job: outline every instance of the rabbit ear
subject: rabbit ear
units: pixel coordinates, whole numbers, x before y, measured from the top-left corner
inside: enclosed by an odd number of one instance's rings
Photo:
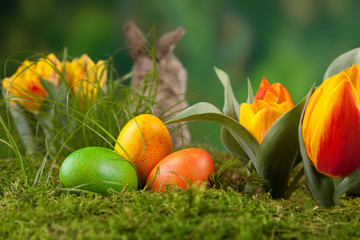
[[[143,32],[136,26],[134,22],[130,21],[123,25],[122,29],[127,39],[126,44],[130,57],[135,61],[137,58],[147,51],[148,47],[147,46],[146,38],[144,36]]]
[[[170,52],[174,48],[176,43],[180,40],[185,33],[185,29],[182,27],[178,27],[178,28],[171,32],[167,33],[160,38],[157,45],[156,53],[156,57],[158,60],[161,59]]]

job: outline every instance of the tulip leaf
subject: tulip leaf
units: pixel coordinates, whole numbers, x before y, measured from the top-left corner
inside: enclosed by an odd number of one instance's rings
[[[249,162],[249,158],[242,148],[229,131],[228,129],[223,126],[221,128],[221,140],[226,150],[232,153],[245,163],[247,163]]]
[[[16,105],[16,107],[14,108],[10,106],[9,110],[12,116],[13,120],[22,142],[25,149],[25,154],[27,155],[31,155],[35,154],[38,150],[38,146],[36,142],[36,138],[34,134],[33,129],[31,125],[31,120],[29,114],[21,107]]]
[[[223,114],[218,108],[211,104],[206,102],[200,102],[191,106],[180,113],[174,117],[170,120],[167,122],[173,122],[177,121],[178,122],[183,121],[187,121],[187,119],[183,120],[185,118],[190,118],[188,117],[194,118],[191,116],[195,116],[199,115],[200,116],[204,114],[211,113],[223,115]]]
[[[236,99],[233,92],[231,85],[230,79],[227,73],[218,68],[214,67],[216,73],[218,77],[224,88],[224,102],[223,113],[235,119],[236,120],[238,120],[240,115],[240,105]]]
[[[349,174],[349,175],[342,180],[335,190],[335,192],[333,196],[334,203],[337,205],[339,205],[339,200],[341,196],[345,193],[351,194],[349,193],[355,193],[359,191],[360,189],[360,168],[358,168],[358,169]]]
[[[354,64],[358,64],[356,65],[360,67],[360,48],[356,48],[356,49],[351,50],[339,56],[330,64],[325,73],[323,80],[325,80],[330,77],[339,73],[345,69],[350,67]]]
[[[255,168],[257,168],[256,159],[256,152],[259,145],[255,138],[240,124],[232,118],[224,114],[212,104],[204,102],[200,102],[186,109],[182,112],[167,122],[168,123],[172,123],[193,120],[204,120],[209,121],[220,124],[226,128],[231,134],[244,151],[249,158],[254,164]]]
[[[233,92],[229,76],[225,72],[218,68],[214,67],[214,69],[218,77],[224,88],[224,102],[223,113],[231,117],[237,121],[239,120],[240,110],[240,105],[236,99]],[[222,127],[220,132],[221,140],[225,148],[230,152],[234,154],[247,164],[248,160],[249,162],[248,157],[241,147],[240,147],[238,143],[231,134],[225,127]]]
[[[315,89],[313,86],[309,93],[304,109],[302,113],[298,130],[300,152],[303,160],[303,164],[304,170],[309,188],[316,202],[317,202],[322,206],[328,208],[334,205],[333,198],[334,189],[334,185],[333,180],[329,177],[318,172],[311,164],[306,149],[303,139],[302,130],[302,123],[305,110],[308,102],[311,95]]]
[[[54,103],[59,103],[64,104],[66,103],[67,89],[63,81],[60,81],[60,83],[58,87],[56,87],[53,83],[42,78],[40,78],[41,83],[45,89],[48,94],[50,99],[53,100]]]
[[[314,199],[322,206],[328,208],[332,207],[334,205],[333,198],[334,188],[334,184],[331,178],[318,172],[315,168],[311,165],[310,160],[307,154],[304,143],[302,143],[301,147],[300,147],[303,159],[304,170],[309,188]],[[300,131],[299,132],[299,139],[302,138]]]
[[[65,111],[69,110],[65,107],[67,104],[66,99],[68,95],[68,89],[67,85],[64,81],[60,81],[60,83],[58,87],[56,87],[53,83],[41,78],[40,77],[41,82],[48,94],[48,101],[52,108],[46,109],[47,114],[51,115],[47,115],[43,114],[43,118],[49,118],[45,120],[44,119],[43,124],[44,122],[46,127],[50,127],[51,130],[52,128],[52,124],[50,123],[50,119],[54,117],[56,115],[55,111],[56,109]],[[61,116],[57,116],[59,121],[60,121],[63,126],[67,126],[69,123],[68,118],[64,115],[59,115]]]
[[[247,103],[251,105],[255,100],[254,99],[254,95],[251,83],[248,77],[247,81],[248,85],[248,94]]]
[[[50,97],[50,98],[55,99],[55,98],[57,94],[57,87],[51,82],[46,80],[41,77],[40,76],[40,81],[42,85],[43,86]]]
[[[285,198],[288,183],[291,171],[292,171],[295,159],[299,150],[298,137],[298,127],[301,115],[306,100],[305,97],[302,101],[279,118],[270,128],[263,139],[261,143],[256,156],[258,165],[258,174],[267,181],[266,190],[271,190],[272,197],[277,198]]]

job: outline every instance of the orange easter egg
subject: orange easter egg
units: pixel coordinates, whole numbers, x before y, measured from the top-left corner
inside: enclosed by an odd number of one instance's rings
[[[202,149],[196,148],[190,148],[186,149],[182,149],[167,156],[158,163],[153,169],[147,179],[147,183],[152,190],[164,190],[168,186],[174,185],[179,187],[183,189],[187,189],[188,183],[202,183],[208,181],[210,176],[215,170],[214,162],[208,152]]]

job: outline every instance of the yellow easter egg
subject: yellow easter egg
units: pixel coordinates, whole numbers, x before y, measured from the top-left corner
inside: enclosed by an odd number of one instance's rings
[[[114,150],[136,166],[140,180],[144,183],[154,166],[161,160],[168,155],[172,153],[172,141],[168,130],[162,121],[154,115],[148,114],[142,114],[130,120],[121,131],[118,137]]]

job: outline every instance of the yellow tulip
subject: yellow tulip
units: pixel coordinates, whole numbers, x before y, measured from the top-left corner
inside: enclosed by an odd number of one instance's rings
[[[303,120],[302,131],[304,143],[309,157],[316,168],[319,172],[332,177],[345,177],[353,171],[360,167],[360,150],[358,146],[360,139],[360,70],[358,66],[354,64],[353,66],[344,70],[338,74],[326,79],[314,92],[310,98],[306,108]]]
[[[47,93],[41,83],[39,78],[52,82],[56,86],[58,86],[60,81],[60,77],[55,68],[62,72],[62,65],[54,54],[50,54],[44,59],[40,59],[36,62],[25,60],[22,65],[18,67],[17,71],[10,77],[3,79],[2,83],[2,87],[9,93],[9,96],[25,100],[17,100],[17,102],[29,110],[36,111],[40,108],[43,98],[47,98]]]
[[[93,101],[96,99],[98,88],[102,88],[107,78],[107,73],[106,68],[104,61],[99,61],[95,64],[88,55],[84,54],[79,58],[74,58],[71,62],[67,61],[65,65],[66,67],[66,77],[68,82],[72,89],[74,94],[80,99],[80,104],[84,104],[84,98],[87,100]]]
[[[240,118],[239,122],[254,136],[256,140],[260,143],[271,126],[275,121],[294,106],[290,95],[286,89],[283,85],[279,83],[269,84],[268,80],[264,77],[254,99],[255,101],[250,105],[247,103],[242,103],[240,107]]]

